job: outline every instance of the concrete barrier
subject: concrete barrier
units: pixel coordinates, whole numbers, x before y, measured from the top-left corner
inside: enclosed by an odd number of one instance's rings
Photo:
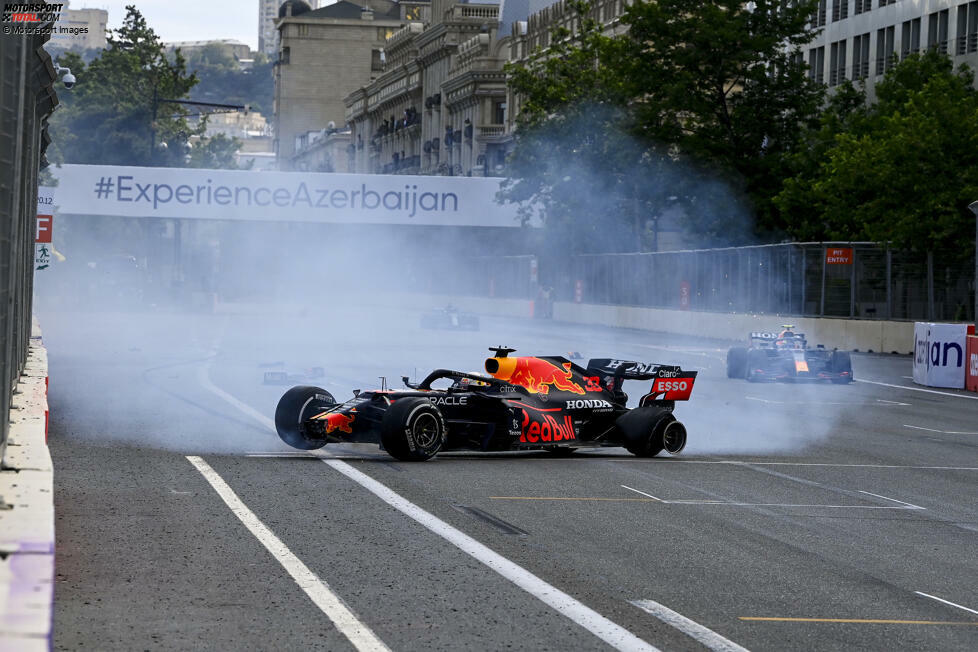
[[[47,445],[47,357],[36,325],[26,367],[13,396],[9,437],[0,469],[0,650],[50,650],[54,568],[54,543],[53,467]]]

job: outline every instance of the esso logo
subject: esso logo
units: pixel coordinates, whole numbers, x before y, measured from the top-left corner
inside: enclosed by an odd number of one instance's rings
[[[672,391],[686,391],[689,387],[687,380],[677,380],[675,381],[661,381],[658,386],[659,391],[671,392]]]

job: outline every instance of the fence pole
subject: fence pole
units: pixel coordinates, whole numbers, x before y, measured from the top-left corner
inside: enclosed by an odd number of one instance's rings
[[[887,309],[886,311],[887,319],[893,319],[892,294],[893,296],[892,279],[892,252],[887,246],[886,253],[886,299]]]
[[[807,278],[807,248],[803,246],[802,251],[801,278],[801,305],[799,314],[804,315],[806,314],[806,300]]]
[[[928,313],[928,320],[932,322],[935,320],[934,285],[933,270],[933,253],[928,251],[926,260],[927,272]]]
[[[853,245],[852,250],[851,272],[850,277],[850,311],[849,315],[851,319],[855,317],[856,291],[856,249]]]
[[[826,281],[826,258],[824,246],[822,248],[822,268],[821,283],[820,306],[820,316],[824,317],[825,313],[825,303]]]

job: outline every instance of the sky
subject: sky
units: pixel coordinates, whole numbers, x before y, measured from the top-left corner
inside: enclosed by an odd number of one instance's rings
[[[247,44],[254,50],[258,44],[258,0],[208,0],[204,2],[197,0],[70,0],[70,9],[94,8],[108,10],[108,28],[119,28],[126,12],[125,6],[133,3],[146,19],[150,27],[166,42],[223,39],[234,39]]]

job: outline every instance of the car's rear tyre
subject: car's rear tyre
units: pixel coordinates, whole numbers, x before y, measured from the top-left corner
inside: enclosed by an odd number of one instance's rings
[[[323,447],[327,442],[323,439],[311,439],[306,436],[304,422],[311,417],[331,407],[336,404],[334,397],[327,391],[321,388],[312,386],[297,386],[288,390],[281,398],[278,403],[275,414],[275,422],[277,433],[286,444],[301,450],[313,450]]]
[[[440,451],[447,437],[447,427],[440,411],[425,398],[398,398],[386,411],[381,426],[381,439],[384,449],[392,456],[401,461],[422,461],[430,459]]]
[[[727,378],[746,378],[748,352],[746,348],[742,347],[731,347],[728,351],[726,360],[727,368]]]
[[[831,356],[829,363],[829,367],[832,372],[836,374],[849,373],[845,376],[833,377],[830,381],[836,384],[849,384],[853,379],[852,372],[851,357],[849,352],[841,351],[834,351]]]
[[[757,382],[762,379],[755,374],[756,369],[763,369],[767,364],[767,355],[765,351],[761,350],[749,350],[747,354],[745,374],[746,379],[750,382]]]
[[[634,408],[617,419],[616,426],[622,439],[624,447],[631,453],[639,457],[653,457],[663,450],[664,444],[662,436],[664,428],[669,422],[674,422],[675,418],[669,410],[663,408],[650,406]]]

